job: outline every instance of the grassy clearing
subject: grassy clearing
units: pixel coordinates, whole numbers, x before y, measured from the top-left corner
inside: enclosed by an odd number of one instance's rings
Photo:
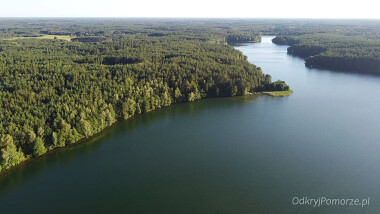
[[[262,92],[262,94],[263,94],[271,96],[280,97],[288,96],[292,94],[293,92],[293,90],[289,90],[287,91],[278,91]]]
[[[3,39],[4,40],[8,40],[25,39],[54,39],[56,38],[62,40],[70,41],[70,40],[75,37],[73,37],[66,35],[40,35],[42,36],[34,37],[18,37]]]

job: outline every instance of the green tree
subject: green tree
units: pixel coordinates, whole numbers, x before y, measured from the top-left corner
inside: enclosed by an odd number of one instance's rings
[[[87,120],[83,119],[81,119],[80,122],[82,132],[84,135],[84,136],[88,137],[92,135],[92,130],[91,125]]]
[[[28,138],[29,139],[27,139],[29,143],[33,143],[34,142],[36,138],[36,134],[33,132],[35,131],[29,130],[27,134]]]
[[[195,100],[195,96],[196,97],[194,93],[195,92],[190,92],[188,96],[188,101],[190,101],[190,102]]]
[[[179,88],[177,87],[175,90],[175,101],[178,102],[182,102],[183,101],[183,97],[181,92]]]
[[[16,145],[14,144],[12,136],[8,135],[2,135],[0,138],[1,155],[0,162],[1,169],[7,169],[18,164],[19,163],[24,159],[24,156],[20,149],[17,151]]]
[[[33,149],[33,155],[35,156],[39,156],[46,153],[47,150],[42,139],[39,137],[37,137],[35,141],[35,143]]]

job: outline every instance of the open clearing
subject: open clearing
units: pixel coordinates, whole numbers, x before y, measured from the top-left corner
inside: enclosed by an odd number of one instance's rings
[[[25,39],[56,39],[54,38],[62,40],[71,41],[72,38],[75,38],[68,35],[39,35],[41,36],[31,37],[18,37],[3,39],[4,40],[8,40]]]

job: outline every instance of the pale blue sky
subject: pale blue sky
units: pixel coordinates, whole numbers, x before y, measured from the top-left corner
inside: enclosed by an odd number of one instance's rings
[[[177,0],[71,0],[0,0],[0,17],[223,17],[246,18],[373,18],[380,19],[380,14],[379,10],[380,6],[379,0],[363,0],[357,1],[347,0],[343,1],[339,0],[262,0],[258,1],[254,0],[186,0],[188,1]]]

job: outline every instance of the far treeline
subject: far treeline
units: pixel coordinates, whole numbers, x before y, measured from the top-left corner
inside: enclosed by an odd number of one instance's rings
[[[322,30],[316,27],[314,31],[302,32],[302,31],[295,34],[278,35],[273,41],[275,44],[284,45],[289,45],[288,53],[299,57],[305,58],[305,65],[311,67],[363,73],[380,74],[380,21],[369,21],[369,23],[358,25],[345,25],[327,30]]]
[[[256,42],[260,40],[260,32],[252,29],[247,23],[237,24],[233,21],[224,25],[216,21],[205,22],[201,21],[149,20],[110,20],[76,19],[51,20],[11,19],[0,21],[0,171],[12,167],[29,158],[41,155],[52,149],[72,144],[81,139],[90,137],[118,120],[124,120],[136,114],[147,112],[175,103],[191,101],[207,97],[241,96],[251,92],[290,90],[284,81],[272,82],[270,75],[266,75],[256,66],[249,63],[244,55],[226,42]]]

